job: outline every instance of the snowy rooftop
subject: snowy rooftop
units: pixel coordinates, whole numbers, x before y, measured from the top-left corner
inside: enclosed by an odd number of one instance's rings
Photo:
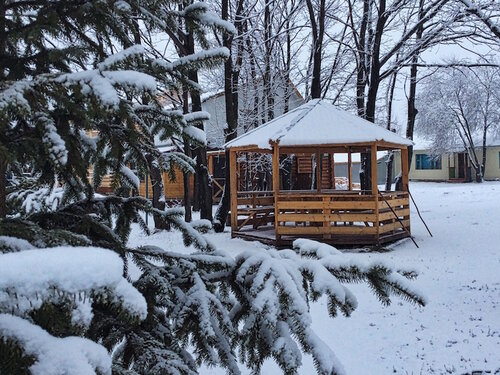
[[[225,147],[254,146],[264,149],[271,149],[270,142],[279,142],[280,146],[298,146],[330,144],[344,144],[380,141],[403,145],[413,145],[411,141],[346,111],[339,109],[326,100],[315,99],[272,120],[225,144]]]

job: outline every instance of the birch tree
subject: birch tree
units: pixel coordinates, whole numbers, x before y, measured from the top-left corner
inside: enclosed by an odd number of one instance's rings
[[[437,72],[426,80],[422,93],[417,100],[421,109],[417,123],[419,132],[434,142],[434,147],[437,152],[453,152],[461,148],[466,151],[470,162],[475,172],[475,182],[482,182],[486,163],[486,149],[489,138],[498,135],[500,120],[500,97],[498,90],[500,83],[500,68],[482,68],[471,69],[464,68]]]

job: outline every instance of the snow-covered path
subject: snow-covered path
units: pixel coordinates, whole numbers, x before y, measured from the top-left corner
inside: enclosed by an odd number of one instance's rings
[[[400,300],[394,300],[391,306],[383,307],[364,285],[352,285],[351,289],[358,299],[359,307],[350,318],[339,317],[334,320],[329,318],[323,301],[312,306],[313,326],[318,334],[331,346],[349,374],[423,374],[464,373],[480,370],[500,371],[500,182],[487,182],[483,184],[410,183],[410,187],[420,209],[435,237],[430,237],[412,208],[412,231],[421,249],[416,248],[410,240],[394,246],[391,252],[379,254],[356,253],[351,256],[362,258],[382,257],[397,264],[415,267],[421,272],[414,284],[428,296],[428,305],[422,309]],[[145,238],[135,227],[131,239],[131,245],[150,243],[178,252],[183,246],[179,233],[161,233]],[[209,238],[220,247],[236,253],[244,249],[266,247],[258,243],[233,239],[227,233],[221,234],[208,234]],[[301,374],[307,375],[315,373],[311,358],[304,355]],[[279,374],[279,369],[270,361],[263,367],[263,374]],[[224,374],[220,369],[203,369],[202,374]]]

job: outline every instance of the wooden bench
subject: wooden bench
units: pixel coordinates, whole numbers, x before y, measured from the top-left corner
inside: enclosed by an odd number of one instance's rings
[[[247,215],[248,217],[244,219],[240,225],[238,222],[238,230],[239,230],[252,220],[253,229],[257,229],[260,225],[266,225],[274,216],[274,206],[261,206],[259,207],[254,207],[238,208],[238,215]]]

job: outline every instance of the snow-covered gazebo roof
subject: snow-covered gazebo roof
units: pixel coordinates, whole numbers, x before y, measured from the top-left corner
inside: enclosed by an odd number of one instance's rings
[[[301,106],[294,109],[248,132],[225,144],[225,148],[240,147],[252,147],[260,149],[272,149],[271,143],[279,142],[280,147],[285,146],[339,145],[358,144],[364,143],[383,142],[390,144],[408,146],[413,144],[411,141],[346,111],[342,110],[323,99],[314,99]]]

